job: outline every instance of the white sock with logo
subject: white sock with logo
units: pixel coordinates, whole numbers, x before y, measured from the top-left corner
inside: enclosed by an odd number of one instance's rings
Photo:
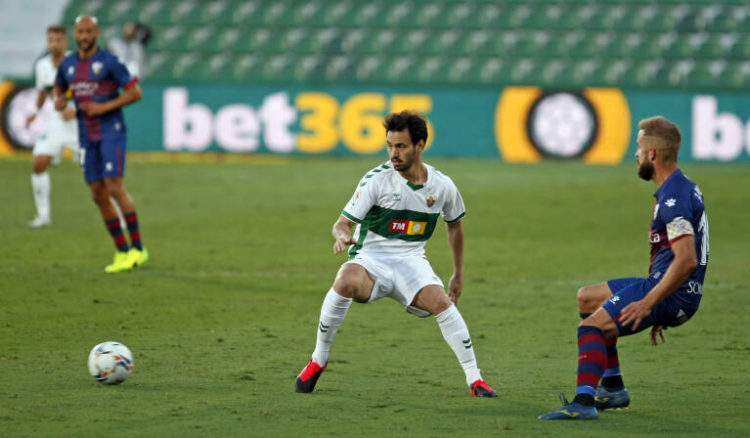
[[[439,314],[435,317],[445,340],[453,350],[463,369],[466,375],[467,384],[470,385],[475,381],[481,378],[468,328],[460,313],[455,305],[451,305],[450,307]]]
[[[332,288],[328,292],[323,302],[320,314],[320,318],[318,327],[316,347],[312,355],[312,359],[321,366],[326,366],[328,360],[328,356],[334,336],[338,328],[343,321],[352,302],[352,298],[346,298],[340,295]]]
[[[41,173],[32,173],[31,177],[34,199],[37,211],[37,216],[44,219],[50,219],[50,199],[51,185],[49,173],[46,171]]]

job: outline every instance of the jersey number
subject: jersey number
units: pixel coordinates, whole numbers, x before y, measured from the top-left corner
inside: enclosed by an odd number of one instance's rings
[[[701,253],[700,265],[704,266],[707,264],[707,260],[709,252],[709,230],[707,218],[705,210],[702,215],[700,223],[697,231],[702,233],[700,253]]]

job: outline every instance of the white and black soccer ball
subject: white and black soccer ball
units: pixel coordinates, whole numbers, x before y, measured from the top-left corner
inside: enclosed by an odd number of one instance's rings
[[[107,341],[96,345],[91,351],[88,358],[88,368],[91,375],[98,381],[103,384],[114,385],[121,383],[126,380],[132,371],[134,363],[131,351],[124,345],[120,343]]]

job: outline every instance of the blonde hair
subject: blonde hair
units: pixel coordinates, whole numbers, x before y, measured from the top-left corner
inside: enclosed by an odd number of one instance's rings
[[[661,150],[664,161],[676,161],[681,143],[681,134],[679,129],[676,125],[660,115],[640,120],[638,126],[643,132],[642,141],[647,147]]]

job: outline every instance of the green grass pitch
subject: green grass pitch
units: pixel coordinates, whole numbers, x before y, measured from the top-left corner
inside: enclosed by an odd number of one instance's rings
[[[126,182],[137,203],[143,239],[152,256],[148,265],[134,272],[105,276],[102,267],[110,261],[114,249],[76,166],[68,161],[51,170],[53,227],[29,231],[24,223],[33,216],[28,156],[0,160],[0,433],[5,436],[525,436],[748,436],[750,324],[750,168],[743,165],[686,164],[682,169],[701,186],[706,198],[711,234],[711,252],[702,308],[687,325],[666,331],[667,343],[653,348],[646,332],[620,340],[623,375],[633,399],[630,409],[603,413],[597,422],[541,422],[536,417],[558,407],[558,392],[574,393],[576,361],[577,288],[611,278],[646,275],[649,256],[647,235],[655,185],[637,179],[633,162],[610,168],[558,162],[527,166],[475,160],[428,160],[455,180],[467,203],[465,288],[459,306],[470,328],[483,376],[501,394],[498,399],[471,398],[460,367],[433,320],[410,316],[393,300],[353,306],[334,342],[330,364],[313,394],[295,394],[293,381],[313,350],[319,308],[344,256],[332,256],[330,229],[361,176],[383,158],[272,158],[226,163],[155,162],[130,159]],[[88,374],[85,363],[90,348],[105,339],[126,343],[135,355],[135,370],[126,383],[115,387],[100,386]],[[442,224],[426,248],[434,269],[447,282],[452,264]]]

